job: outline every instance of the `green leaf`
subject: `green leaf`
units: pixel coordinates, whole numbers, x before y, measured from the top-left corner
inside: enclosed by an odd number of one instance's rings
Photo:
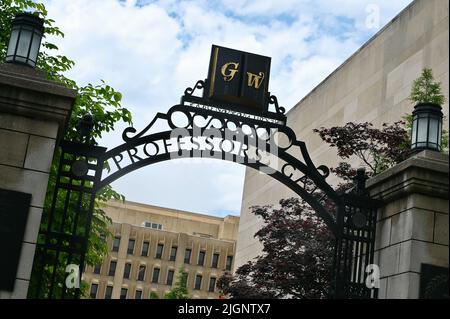
[[[122,99],[122,94],[119,92],[115,92],[114,95],[114,99],[116,102],[120,102]]]

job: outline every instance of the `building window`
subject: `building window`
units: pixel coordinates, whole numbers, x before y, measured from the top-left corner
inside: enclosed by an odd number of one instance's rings
[[[108,275],[111,276],[115,276],[115,274],[117,263],[116,261],[111,261],[110,264],[109,271]]]
[[[168,260],[172,261],[175,261],[176,259],[177,251],[177,247],[173,246],[174,247],[171,247],[170,259]]]
[[[162,244],[158,244],[157,247],[155,257],[157,259],[161,259],[163,251],[164,245]]]
[[[141,254],[141,256],[146,256],[144,257],[148,256],[149,247],[149,243],[148,241],[144,241],[143,244]]]
[[[128,279],[130,278],[131,266],[131,264],[130,263],[126,263],[124,269],[124,271],[123,278]]]
[[[198,264],[199,266],[203,266],[204,264],[206,252],[204,251],[200,251],[199,253],[198,260]]]
[[[215,253],[217,254],[213,254],[212,263],[211,267],[213,268],[217,268],[218,267],[219,255],[220,254]]]
[[[226,263],[226,270],[229,270],[230,271],[232,266],[233,258],[233,256],[227,256]]]
[[[145,275],[146,267],[145,265],[141,265],[139,268],[138,276],[137,280],[142,281],[144,281]]]
[[[196,275],[195,282],[194,290],[195,288],[195,290],[199,290],[201,289],[202,277],[201,275]]]
[[[136,290],[135,295],[135,299],[142,299],[142,291],[140,290]]]
[[[120,241],[121,238],[119,237],[114,237],[112,250],[113,252],[117,252],[119,251]]]
[[[174,270],[169,270],[167,276],[167,280],[166,284],[170,286],[173,284],[174,272]]]
[[[97,296],[98,285],[97,283],[93,283],[91,284],[90,297],[91,299],[95,299]]]
[[[94,274],[100,274],[101,270],[101,264],[97,264],[99,265],[95,265],[94,268]]]
[[[127,288],[121,288],[120,297],[120,299],[126,299],[128,290]]]
[[[188,286],[189,279],[189,275],[188,272],[185,272],[181,274],[182,278],[182,282],[186,283],[186,286]]]
[[[185,250],[184,263],[185,263],[189,264],[190,262],[192,250],[191,249],[187,249]]]
[[[107,286],[105,292],[105,297],[103,298],[107,299],[111,299],[112,295],[113,286]]]
[[[135,240],[133,239],[129,239],[128,245],[127,254],[133,254],[134,252]]]
[[[158,229],[158,230],[162,230],[162,224],[156,223],[149,221],[145,221],[147,222],[144,222],[143,226],[147,228]]]
[[[155,268],[153,272],[152,281],[152,283],[158,283],[159,279],[160,270],[159,268]]]
[[[214,292],[215,291],[216,279],[215,277],[211,277],[210,279],[208,291],[210,292]]]

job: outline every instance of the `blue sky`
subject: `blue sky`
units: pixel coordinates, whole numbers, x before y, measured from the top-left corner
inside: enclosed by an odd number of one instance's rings
[[[123,105],[132,111],[136,130],[143,129],[158,111],[164,112],[177,103],[185,88],[206,77],[211,46],[215,44],[273,57],[269,90],[278,97],[279,102],[288,109],[292,107],[381,28],[411,2],[410,0],[278,0],[274,1],[226,0],[159,1],[137,0],[45,0],[49,15],[65,34],[65,38],[55,40],[62,53],[75,60],[76,66],[67,74],[80,84],[97,83],[102,79],[123,94]],[[176,161],[161,163],[138,170],[114,182],[112,186],[129,200],[167,207],[221,216],[240,213],[245,167],[237,164],[217,161]],[[110,148],[122,143],[121,134],[125,126],[118,125],[115,131],[105,136],[101,144]]]

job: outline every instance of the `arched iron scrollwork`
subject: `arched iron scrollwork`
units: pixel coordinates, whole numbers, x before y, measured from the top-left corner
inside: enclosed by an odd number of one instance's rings
[[[273,119],[249,115],[244,117],[240,114],[221,109],[213,105],[206,105],[187,101],[184,96],[181,103],[172,107],[164,114],[159,112],[148,126],[136,134],[135,128],[127,128],[123,133],[124,144],[107,151],[102,159],[114,171],[103,177],[97,187],[99,189],[132,171],[148,165],[177,158],[183,153],[183,157],[212,157],[206,149],[187,150],[183,149],[178,136],[172,135],[184,130],[185,135],[181,138],[186,138],[192,142],[204,138],[208,141],[206,134],[217,133],[214,137],[222,145],[226,141],[232,144],[240,143],[245,149],[238,154],[220,147],[210,151],[218,154],[214,158],[235,162],[253,168],[263,170],[270,176],[276,179],[294,191],[313,207],[332,231],[336,232],[335,214],[330,214],[323,204],[326,199],[330,199],[338,205],[340,198],[326,181],[329,174],[329,169],[323,165],[316,167],[311,160],[304,142],[297,140],[294,131],[283,123]],[[148,134],[157,121],[169,127],[166,131]],[[186,89],[185,93],[191,97],[195,90],[204,88],[204,81],[198,81],[194,87]],[[269,165],[260,158],[265,156],[267,158],[277,159],[276,165]],[[271,100],[279,112],[284,112],[284,108],[279,106],[276,98],[272,96]],[[175,123],[175,114],[183,118],[184,124]],[[249,154],[253,145],[257,155],[252,158]],[[169,146],[175,146],[171,152]],[[321,196],[315,196],[320,190]],[[299,154],[303,160],[294,155]],[[284,143],[279,140],[284,139]]]
[[[62,289],[58,296],[79,296],[68,292],[67,288],[54,286],[59,277],[41,278],[38,270],[47,267],[61,270],[65,265],[58,265],[58,254],[69,254],[69,259],[78,261],[82,272],[95,196],[102,188],[121,177],[137,169],[160,162],[183,158],[213,158],[237,163],[262,171],[291,189],[312,207],[336,237],[336,249],[334,266],[335,278],[335,297],[368,297],[372,293],[364,285],[363,266],[373,262],[373,253],[376,217],[376,205],[363,193],[340,195],[325,181],[331,172],[325,165],[315,166],[310,157],[305,143],[297,138],[295,132],[286,125],[285,109],[279,105],[275,96],[269,96],[267,103],[274,106],[275,111],[257,112],[247,111],[194,95],[198,90],[205,90],[205,81],[199,81],[191,88],[187,88],[179,104],[173,106],[165,113],[157,113],[151,122],[139,132],[133,127],[126,128],[122,134],[123,143],[110,150],[85,144],[88,138],[84,137],[85,143],[64,141],[61,146],[63,156],[58,173],[55,193],[50,213],[49,227],[40,231],[41,240],[37,246],[38,253],[33,274],[32,285],[38,285],[36,298],[53,297],[39,295],[39,285],[43,282],[55,289]],[[82,233],[72,227],[81,222],[85,225]],[[51,266],[45,259],[47,255],[53,257]],[[58,214],[63,214],[57,220],[56,225],[51,221]],[[58,195],[67,199],[57,201]],[[365,183],[359,182],[359,189]],[[70,214],[71,205],[75,207]]]
[[[205,81],[201,80],[197,81],[193,88],[189,87],[184,91],[184,96],[192,96],[196,89],[204,89],[205,87]]]
[[[284,115],[286,110],[285,109],[284,107],[280,106],[279,107],[278,101],[276,97],[277,96],[271,95],[269,98],[269,105],[273,104],[275,107],[276,113]]]

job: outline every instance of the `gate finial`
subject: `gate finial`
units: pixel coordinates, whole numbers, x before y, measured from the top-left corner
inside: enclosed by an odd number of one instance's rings
[[[82,142],[88,143],[94,126],[93,119],[92,115],[88,114],[87,114],[83,116],[83,117],[79,122],[78,127],[79,135],[79,141]]]
[[[357,194],[361,194],[365,192],[365,184],[367,179],[365,167],[360,167],[359,169],[358,167],[354,181],[356,186],[356,190]]]

